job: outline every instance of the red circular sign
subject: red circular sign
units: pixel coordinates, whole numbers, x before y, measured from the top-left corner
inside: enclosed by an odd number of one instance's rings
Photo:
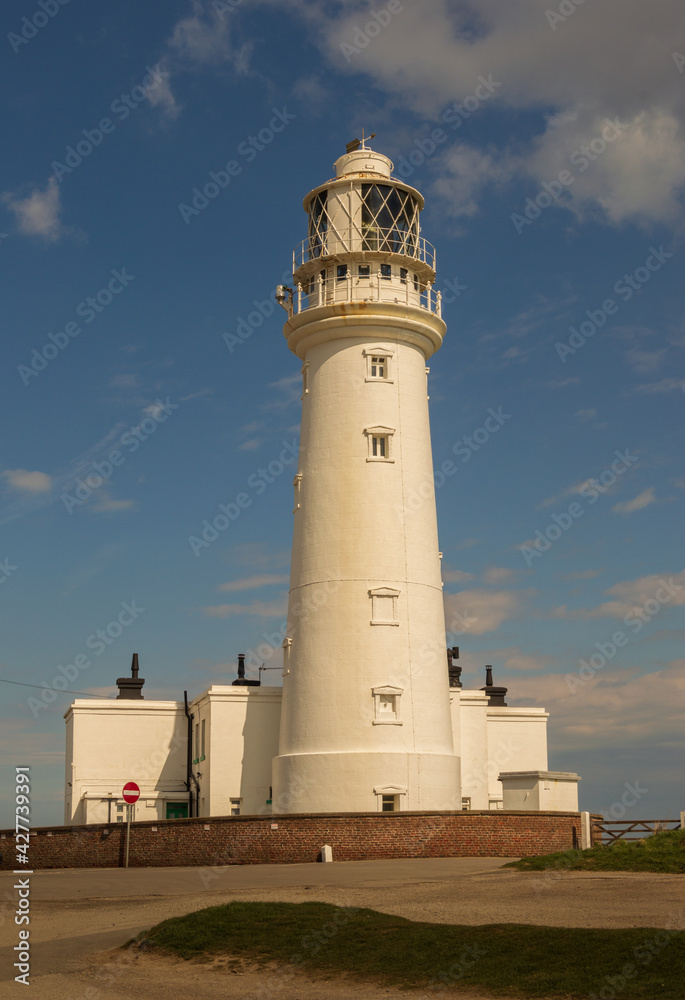
[[[126,784],[123,789],[123,797],[126,803],[132,804],[136,802],[140,795],[140,791],[139,787],[136,783],[131,781]]]

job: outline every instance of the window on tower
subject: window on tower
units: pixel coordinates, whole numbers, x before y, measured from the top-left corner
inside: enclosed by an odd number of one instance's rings
[[[391,268],[391,264],[381,264],[380,267],[381,280],[390,280],[392,275]]]
[[[386,812],[392,812],[397,811],[396,806],[396,795],[383,795],[381,798],[382,802],[381,811]]]
[[[386,376],[386,365],[387,359],[383,356],[372,356],[370,364],[370,374],[372,378],[377,378],[384,379]]]
[[[379,347],[375,350],[365,351],[363,353],[366,358],[367,368],[366,381],[377,381],[392,382],[391,375],[391,366],[392,352]]]
[[[348,273],[348,268],[347,264],[337,265],[337,281],[346,280]]]
[[[394,462],[392,443],[394,431],[392,428],[382,427],[373,427],[365,430],[368,442],[368,450],[367,461]]]
[[[370,265],[358,265],[358,278],[370,278]]]

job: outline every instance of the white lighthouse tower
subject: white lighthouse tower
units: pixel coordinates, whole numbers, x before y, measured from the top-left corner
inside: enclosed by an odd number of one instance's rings
[[[445,330],[435,280],[435,249],[420,235],[419,216],[424,203],[419,191],[392,177],[392,161],[357,141],[335,162],[336,176],[305,196],[309,236],[293,254],[294,289],[280,288],[278,297],[290,314],[283,330],[289,347],[303,362],[302,426],[298,470],[294,482],[294,530],[279,751],[273,762],[273,811],[321,813],[461,809],[459,757],[454,753],[429,422],[426,361],[441,345]]]

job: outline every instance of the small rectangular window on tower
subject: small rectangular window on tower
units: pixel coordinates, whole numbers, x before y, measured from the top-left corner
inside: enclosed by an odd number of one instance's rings
[[[368,452],[367,461],[372,462],[383,462],[394,463],[394,458],[392,452],[393,428],[380,427],[367,428],[365,432],[368,442]]]
[[[348,274],[348,268],[347,264],[337,265],[336,275],[338,281],[345,280]]]
[[[381,280],[391,280],[391,264],[381,264],[380,267]]]
[[[358,278],[370,278],[370,265],[359,265],[358,270]]]
[[[382,795],[382,812],[392,812],[397,811],[396,806],[396,795]]]
[[[370,374],[372,378],[386,379],[386,365],[387,359],[382,356],[372,356],[370,364]]]
[[[235,816],[239,816],[241,813],[241,798],[230,798],[230,815]]]
[[[366,378],[367,381],[383,381],[389,383],[393,382],[391,368],[392,356],[392,352],[381,347],[376,349],[364,350],[363,353],[366,358],[366,367],[367,365]]]
[[[407,282],[408,272],[407,268],[400,268],[400,280],[402,284],[406,284]]]

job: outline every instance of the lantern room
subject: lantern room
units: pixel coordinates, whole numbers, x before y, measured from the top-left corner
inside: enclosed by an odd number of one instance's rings
[[[436,258],[434,247],[420,235],[420,214],[425,202],[417,190],[392,176],[393,161],[361,144],[360,148],[349,150],[335,162],[336,176],[307,194],[303,204],[308,217],[308,236],[293,252],[293,276],[297,292],[292,312],[342,302],[395,302],[425,309],[440,316],[440,296],[434,290]]]

